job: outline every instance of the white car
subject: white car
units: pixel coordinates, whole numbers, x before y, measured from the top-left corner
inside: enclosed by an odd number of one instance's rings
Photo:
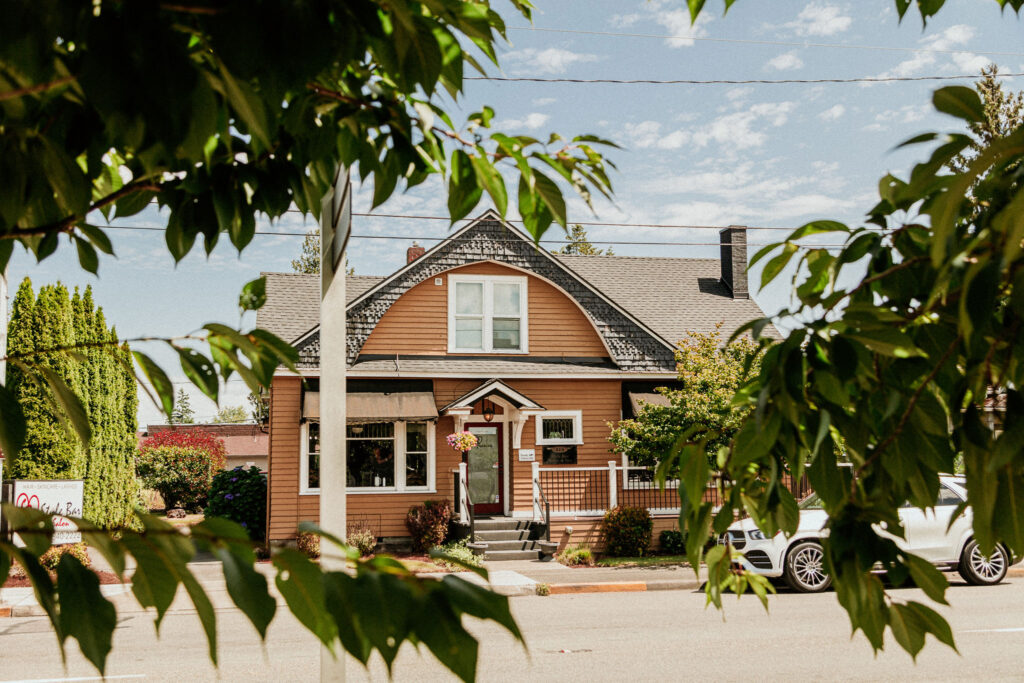
[[[956,507],[966,499],[965,479],[961,477],[942,475],[939,495],[935,507],[925,511],[907,504],[898,511],[905,533],[905,539],[890,536],[900,547],[930,561],[943,571],[957,570],[966,582],[976,585],[992,585],[1002,581],[1013,561],[1006,548],[1000,545],[989,559],[984,556],[972,536],[970,507],[946,531]],[[829,532],[825,527],[828,517],[815,493],[801,502],[798,530],[788,538],[781,532],[769,539],[749,518],[736,522],[719,540],[720,544],[727,541],[744,555],[738,564],[752,572],[770,577],[783,577],[792,588],[801,592],[822,592],[831,585],[831,577],[824,571],[821,539]]]

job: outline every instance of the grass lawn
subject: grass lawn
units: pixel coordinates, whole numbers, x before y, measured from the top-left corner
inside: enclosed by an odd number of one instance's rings
[[[675,566],[684,565],[688,566],[688,562],[685,555],[665,555],[663,556],[652,556],[621,558],[619,557],[608,557],[597,559],[594,566],[601,567],[633,567],[656,566]]]

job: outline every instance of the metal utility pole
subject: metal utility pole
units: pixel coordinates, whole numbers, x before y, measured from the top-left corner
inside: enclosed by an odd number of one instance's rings
[[[346,398],[346,335],[345,252],[351,227],[351,191],[348,169],[339,167],[336,173],[334,186],[322,200],[321,231],[321,267],[322,297],[320,309],[320,427],[321,448],[320,475],[320,527],[340,538],[346,537]],[[321,648],[321,681],[345,681],[345,655],[342,649],[336,658],[325,648]],[[326,569],[342,569],[345,563],[326,543],[322,543],[321,565]]]

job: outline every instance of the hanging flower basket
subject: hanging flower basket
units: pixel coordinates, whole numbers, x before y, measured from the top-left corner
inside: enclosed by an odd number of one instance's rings
[[[478,440],[476,436],[470,432],[466,431],[452,433],[447,436],[447,442],[454,450],[465,453],[477,446]]]

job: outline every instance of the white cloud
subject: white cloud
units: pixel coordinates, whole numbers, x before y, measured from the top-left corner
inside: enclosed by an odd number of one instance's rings
[[[533,98],[532,103],[536,106],[545,106],[553,103],[557,101],[557,98],[549,97]]]
[[[745,86],[743,87],[738,87],[732,88],[725,93],[726,98],[731,101],[743,100],[753,93],[753,88]]]
[[[690,132],[683,130],[677,130],[662,134],[662,125],[655,121],[648,120],[637,124],[625,123],[625,132],[633,148],[648,149],[652,148],[672,150],[681,148],[690,142],[691,138]]]
[[[852,23],[852,18],[844,13],[837,5],[816,2],[807,6],[802,10],[794,21],[782,25],[801,36],[830,36],[847,30]]]
[[[946,51],[955,49],[966,44],[976,36],[976,30],[969,25],[959,24],[950,27],[936,34],[920,39],[919,44],[923,49]],[[937,54],[932,52],[919,52],[878,76],[883,78],[912,76],[938,64],[939,59]],[[956,66],[969,72],[976,72],[989,63],[988,59],[966,51],[952,54],[950,58]]]
[[[499,129],[505,128],[511,130],[522,128],[533,130],[537,129],[545,125],[550,118],[549,115],[537,112],[533,112],[520,119],[506,119],[495,122],[495,127]]]
[[[833,121],[837,120],[843,116],[846,110],[842,104],[837,104],[825,110],[818,114],[819,118],[826,121]]]
[[[527,69],[542,74],[557,74],[566,72],[569,67],[578,63],[594,62],[598,59],[597,55],[573,52],[559,48],[548,48],[541,50],[533,48],[526,49],[509,52],[503,57],[507,63],[523,66],[520,70]]]
[[[779,70],[792,70],[802,68],[804,64],[803,60],[798,56],[795,50],[777,56],[767,62],[765,68]]]
[[[856,203],[851,199],[839,199],[822,194],[812,193],[811,194],[799,195],[776,201],[767,209],[773,219],[792,218],[814,214],[825,216],[831,216],[854,207]]]
[[[682,3],[677,0],[648,0],[641,5],[641,12],[613,16],[609,23],[616,28],[627,28],[646,20],[653,21],[665,29],[666,34],[674,37],[665,39],[665,44],[673,48],[692,47],[695,38],[705,37],[707,33],[706,25],[712,21],[710,12],[701,13],[696,23],[691,24],[689,11],[681,8]]]

